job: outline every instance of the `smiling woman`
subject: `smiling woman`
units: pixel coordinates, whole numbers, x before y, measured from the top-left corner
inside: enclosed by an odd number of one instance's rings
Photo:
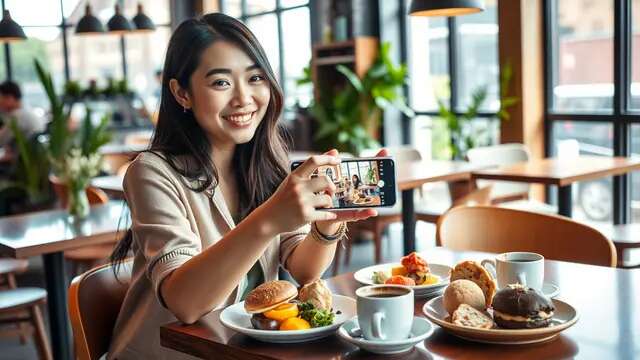
[[[137,157],[128,168],[124,181],[125,197],[131,210],[132,227],[113,252],[112,261],[121,262],[131,249],[134,254],[133,279],[117,320],[108,358],[128,359],[147,358],[175,358],[180,356],[161,347],[157,333],[160,325],[177,320],[190,324],[214,309],[237,303],[259,284],[277,279],[279,266],[283,266],[300,285],[318,279],[332,260],[337,243],[345,234],[345,221],[356,221],[376,214],[369,209],[333,213],[322,209],[331,205],[331,195],[336,186],[326,177],[309,178],[319,166],[339,164],[338,152],[334,151],[313,157],[289,174],[286,151],[278,123],[283,105],[283,96],[264,51],[254,36],[243,23],[223,14],[211,14],[183,22],[174,32],[169,43],[163,73],[159,118],[150,149]]]

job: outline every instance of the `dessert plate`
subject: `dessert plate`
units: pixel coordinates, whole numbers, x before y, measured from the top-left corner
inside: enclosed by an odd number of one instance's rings
[[[390,341],[372,340],[368,340],[363,337],[352,336],[354,330],[358,330],[359,324],[358,324],[357,316],[348,320],[342,325],[338,331],[339,337],[348,342],[362,349],[373,353],[382,354],[396,354],[405,352],[410,350],[416,345],[431,335],[434,330],[434,325],[424,318],[418,317],[414,317],[411,333],[407,339]]]
[[[248,313],[244,310],[244,302],[240,302],[229,306],[222,311],[220,315],[220,320],[223,325],[231,329],[261,341],[275,343],[297,343],[310,341],[322,338],[333,334],[340,325],[357,314],[356,309],[356,301],[349,297],[333,294],[333,312],[340,311],[340,314],[336,314],[333,325],[303,330],[289,330],[285,331],[273,330],[259,330],[252,327],[250,319],[252,315]]]
[[[440,282],[429,285],[418,285],[410,287],[414,290],[415,297],[424,297],[433,296],[440,293],[449,283],[451,267],[441,264],[429,263],[429,271],[440,278]],[[392,267],[402,265],[399,263],[388,263],[386,264],[374,265],[359,270],[354,273],[355,280],[365,285],[373,285],[375,284],[372,277],[375,271],[386,271],[390,273]]]
[[[442,296],[439,296],[425,303],[423,307],[423,312],[429,320],[440,326],[446,331],[460,338],[477,342],[499,344],[527,344],[547,341],[556,337],[564,330],[575,324],[579,317],[577,310],[570,305],[562,301],[556,299],[552,299],[554,305],[556,309],[550,326],[542,328],[532,329],[503,329],[499,328],[483,329],[461,326],[453,324],[450,320],[449,315],[444,306]]]

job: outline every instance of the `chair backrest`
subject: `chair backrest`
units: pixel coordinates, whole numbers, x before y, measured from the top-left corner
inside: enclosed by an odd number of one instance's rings
[[[131,280],[131,270],[132,260],[127,260],[119,267],[118,278],[115,277],[112,264],[106,264],[88,271],[74,278],[69,288],[68,295],[69,299],[68,306],[73,332],[77,358],[90,360],[98,359],[108,351],[113,329],[123,301]]]
[[[386,148],[391,156],[393,156],[397,162],[416,161],[422,160],[422,156],[420,152],[414,147],[410,146],[400,146],[396,147],[388,147]],[[360,157],[373,157],[380,149],[366,149],[360,152]]]
[[[53,186],[54,191],[60,203],[61,207],[65,208],[68,203],[68,192],[67,185],[54,175],[50,175],[49,180]],[[90,205],[104,204],[108,202],[109,198],[107,194],[101,189],[90,186],[86,188],[86,194]]]
[[[508,165],[529,160],[530,156],[528,149],[522,144],[514,143],[510,143],[470,149],[467,153],[467,159],[473,164],[491,166],[497,166]],[[512,182],[478,180],[478,186],[483,187],[493,183],[492,197],[497,198],[507,198],[514,195],[524,194],[528,195],[530,187],[528,184]]]
[[[438,220],[436,233],[437,243],[454,250],[481,251],[497,253],[520,251],[536,252],[549,259],[605,266],[616,266],[616,250],[613,243],[604,235],[594,228],[564,217],[491,206],[478,206],[468,207],[464,206],[451,209]]]
[[[483,188],[477,189],[458,199],[453,202],[451,207],[470,206],[491,205],[491,200],[492,184]]]

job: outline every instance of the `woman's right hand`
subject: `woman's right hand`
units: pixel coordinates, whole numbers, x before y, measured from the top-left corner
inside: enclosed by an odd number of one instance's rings
[[[336,218],[336,213],[319,209],[333,206],[331,196],[336,188],[330,178],[325,175],[310,178],[311,174],[320,166],[327,165],[337,165],[341,162],[338,157],[327,155],[314,155],[289,174],[271,197],[264,204],[270,227],[277,233],[292,231],[308,223],[321,220],[332,220]]]

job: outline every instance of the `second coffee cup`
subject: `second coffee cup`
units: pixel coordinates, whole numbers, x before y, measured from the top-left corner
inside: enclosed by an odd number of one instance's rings
[[[497,281],[498,288],[503,288],[510,284],[518,283],[537,290],[542,290],[544,278],[544,257],[540,254],[529,252],[509,252],[497,255],[495,259],[486,259],[481,262],[483,266],[493,274]]]

